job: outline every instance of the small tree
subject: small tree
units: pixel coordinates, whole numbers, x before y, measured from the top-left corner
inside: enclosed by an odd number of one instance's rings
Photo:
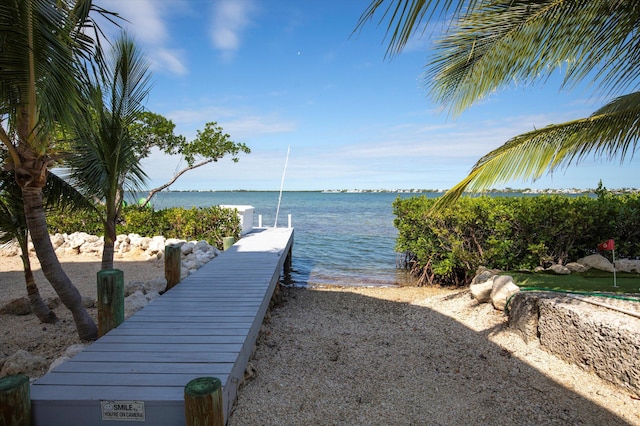
[[[73,144],[73,154],[67,163],[71,168],[71,176],[86,192],[104,203],[104,244],[101,269],[112,269],[116,236],[116,222],[123,204],[125,187],[136,189],[140,188],[145,176],[140,164],[136,146],[138,142],[131,137],[129,127],[142,111],[142,103],[148,93],[149,82],[148,63],[136,47],[132,39],[123,34],[114,45],[111,59],[96,81],[88,86],[87,97],[88,111],[81,115],[78,121],[78,137]]]
[[[174,134],[175,125],[171,121],[160,115],[145,111],[131,127],[132,137],[139,142],[138,147],[140,158],[145,158],[150,154],[151,148],[156,147],[166,154],[173,155],[181,155],[188,165],[178,171],[168,182],[150,191],[142,206],[146,206],[155,194],[169,187],[186,172],[217,161],[227,155],[232,155],[232,161],[237,162],[239,153],[250,153],[250,149],[243,143],[233,142],[230,138],[216,122],[208,122],[202,131],[198,130],[196,138],[188,143],[184,136]]]

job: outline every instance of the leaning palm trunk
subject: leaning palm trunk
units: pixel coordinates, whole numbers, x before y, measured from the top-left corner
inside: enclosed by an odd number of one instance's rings
[[[79,336],[82,340],[94,340],[97,336],[97,326],[82,304],[81,295],[62,268],[53,248],[48,232],[43,204],[42,187],[44,183],[43,179],[42,185],[32,186],[21,186],[22,190],[26,221],[31,235],[36,254],[40,262],[43,273],[58,295],[63,303],[72,313]]]
[[[27,292],[30,305],[32,311],[42,323],[55,323],[57,320],[57,316],[44,301],[41,296],[34,277],[26,247],[21,247],[22,251],[21,258],[22,258],[24,275],[25,279]]]

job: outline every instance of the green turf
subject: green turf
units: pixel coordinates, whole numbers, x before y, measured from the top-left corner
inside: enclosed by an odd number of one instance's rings
[[[588,292],[600,292],[631,293],[640,294],[640,274],[634,273],[624,273],[620,272],[616,274],[616,283],[617,287],[614,287],[614,282],[613,273],[592,270],[584,273],[573,273],[569,275],[559,275],[544,273],[532,273],[510,272],[507,274],[513,277],[515,283],[521,287],[537,287],[558,290]]]

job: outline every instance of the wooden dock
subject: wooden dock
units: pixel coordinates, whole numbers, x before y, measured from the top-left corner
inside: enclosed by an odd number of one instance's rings
[[[44,426],[85,426],[113,424],[119,421],[137,421],[159,426],[185,425],[184,402],[184,386],[196,377],[217,377],[222,381],[225,422],[230,412],[275,287],[286,262],[290,262],[293,237],[293,228],[273,229],[258,229],[246,235],[232,247],[188,277],[71,359],[33,383],[31,389],[33,424]]]

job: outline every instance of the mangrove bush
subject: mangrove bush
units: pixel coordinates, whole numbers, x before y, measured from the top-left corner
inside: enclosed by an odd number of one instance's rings
[[[435,199],[422,196],[396,200],[393,205],[395,217],[394,223],[399,232],[396,250],[405,255],[405,266],[420,277],[420,284],[437,284],[460,286],[468,284],[479,266],[508,270],[532,269],[538,266],[546,267],[554,263],[564,264],[596,252],[598,243],[613,238],[616,244],[616,258],[640,256],[640,196],[636,194],[616,195],[602,191],[597,197],[553,195],[545,196],[493,197],[462,198],[452,206],[434,209]]]

